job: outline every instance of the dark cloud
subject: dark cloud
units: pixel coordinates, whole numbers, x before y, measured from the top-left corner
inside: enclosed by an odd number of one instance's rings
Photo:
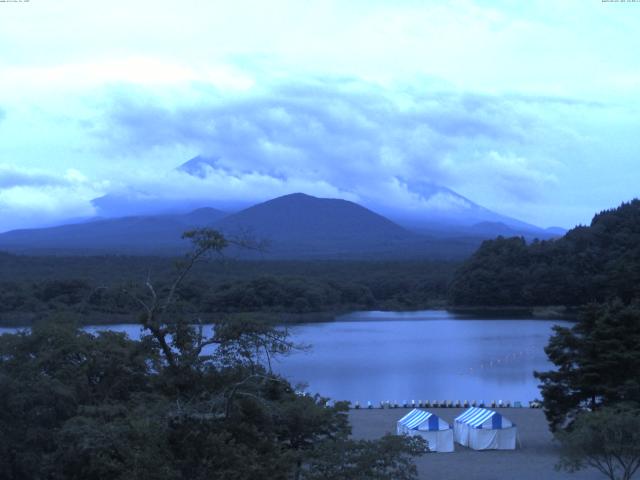
[[[222,136],[230,141],[245,140],[246,134],[286,143],[299,139],[300,133],[319,133],[330,136],[348,137],[356,141],[389,129],[424,127],[446,137],[485,137],[494,139],[517,138],[521,135],[518,129],[526,123],[504,99],[487,96],[460,95],[440,92],[428,93],[411,92],[411,107],[403,109],[385,89],[361,82],[319,79],[313,81],[277,85],[261,93],[234,98],[220,97],[214,89],[201,90],[202,98],[197,103],[168,106],[159,98],[152,97],[139,90],[123,89],[113,93],[106,112],[106,128],[101,132],[117,143],[125,142],[125,147],[136,146],[147,148],[160,145],[216,142]]]
[[[275,84],[243,94],[224,95],[209,86],[195,86],[188,97],[196,100],[181,100],[179,95],[153,96],[142,90],[123,88],[108,93],[101,124],[95,132],[103,141],[105,146],[119,154],[123,152],[146,152],[154,148],[182,146],[216,158],[215,168],[239,178],[252,171],[278,179],[300,177],[325,181],[341,190],[357,191],[399,177],[452,186],[459,184],[466,168],[469,174],[503,179],[495,184],[509,195],[530,199],[552,176],[540,174],[546,167],[526,161],[527,149],[536,149],[537,138],[554,136],[553,128],[543,121],[536,104],[555,102],[560,105],[573,105],[570,100],[537,97],[484,95],[410,88],[400,92],[354,79],[317,77]],[[518,180],[517,188],[506,185],[511,177]],[[498,159],[494,152],[504,152]]]

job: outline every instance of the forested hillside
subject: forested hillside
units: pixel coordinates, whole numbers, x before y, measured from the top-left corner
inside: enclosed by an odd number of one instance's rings
[[[369,309],[388,309],[397,310],[425,308],[445,304],[448,285],[458,263],[422,261],[409,262],[303,261],[241,261],[221,259],[203,262],[195,267],[190,278],[179,290],[179,305],[186,312],[215,315],[222,313],[263,312],[275,315],[275,319],[282,321],[282,314],[334,313],[341,311]],[[143,285],[148,276],[161,290],[168,288],[174,271],[175,259],[156,257],[103,256],[97,257],[35,257],[0,254],[0,325],[29,324],[34,320],[63,312],[78,313],[81,323],[103,323],[135,321],[140,307],[128,292],[133,287]]]
[[[562,305],[575,306],[593,302],[603,302],[613,298],[620,298],[625,304],[640,296],[640,200],[635,199],[615,209],[604,211],[596,215],[589,226],[578,226],[557,240],[537,241],[527,244],[523,238],[498,238],[483,243],[476,253],[459,268],[451,285],[449,293],[450,302],[455,305],[492,306],[519,305],[533,306],[546,305]]]

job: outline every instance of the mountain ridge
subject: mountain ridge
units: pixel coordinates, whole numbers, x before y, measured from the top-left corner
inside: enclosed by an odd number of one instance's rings
[[[425,258],[456,259],[470,255],[484,239],[491,238],[498,227],[489,223],[488,233],[482,225],[461,230],[451,230],[448,235],[427,235],[413,232],[387,218],[357,203],[341,199],[320,198],[302,193],[294,193],[268,200],[234,213],[228,213],[209,207],[197,209],[185,214],[146,215],[104,219],[40,229],[16,230],[0,234],[0,248],[14,253],[67,254],[147,254],[173,255],[183,253],[189,245],[180,238],[185,230],[197,227],[210,227],[220,230],[230,237],[250,237],[268,242],[269,248],[264,252],[249,252],[232,248],[234,255],[251,258],[357,258]],[[499,233],[518,235],[506,225]]]
[[[496,222],[503,223],[515,231],[523,234],[530,239],[537,237],[546,238],[563,233],[556,230],[550,231],[515,218],[500,214],[484,207],[445,186],[426,181],[418,181],[399,177],[395,179],[416,199],[416,205],[397,207],[383,201],[363,198],[358,202],[363,206],[389,219],[395,223],[409,230],[429,235],[438,236],[444,231],[447,236],[453,233],[466,235],[475,233],[467,230],[480,222]],[[182,198],[167,198],[149,191],[145,191],[129,188],[120,192],[110,193],[93,200],[92,203],[99,216],[110,217],[179,213],[186,213],[200,207],[211,206],[229,212],[238,212],[256,204],[245,199],[192,198],[187,191]],[[187,175],[198,181],[206,182],[215,173],[234,176],[248,172],[231,170],[222,163],[218,157],[212,156],[198,155],[177,166],[167,174]]]

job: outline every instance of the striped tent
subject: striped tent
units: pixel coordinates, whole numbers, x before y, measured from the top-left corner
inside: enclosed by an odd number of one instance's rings
[[[476,450],[497,449],[515,449],[516,444],[517,432],[516,426],[508,419],[504,417],[498,412],[488,409],[472,407],[464,412],[455,419],[454,428],[454,433],[455,441],[462,445]]]
[[[453,439],[453,432],[450,425],[431,412],[418,409],[414,409],[397,421],[397,435],[422,436],[428,443],[429,451],[442,452],[454,452]]]

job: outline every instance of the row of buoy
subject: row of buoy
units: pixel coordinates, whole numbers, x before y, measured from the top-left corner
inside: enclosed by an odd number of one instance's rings
[[[520,359],[526,357],[530,357],[534,355],[536,351],[530,350],[523,350],[518,352],[514,352],[503,357],[491,359],[486,362],[482,362],[475,370],[476,371],[492,368],[502,365],[505,365],[509,363]],[[460,371],[458,375],[473,374],[474,371],[474,367],[469,367],[468,371]]]
[[[441,401],[425,401],[419,400],[417,403],[414,399],[410,402],[406,402],[388,401],[380,401],[377,408],[381,409],[404,408],[461,408],[478,407],[483,408],[487,407],[494,408],[521,408],[526,405],[519,401],[510,402],[501,400],[488,402],[480,401],[466,401],[462,402],[458,400],[454,402],[449,400]],[[528,408],[541,408],[542,404],[538,400],[528,401]],[[359,401],[355,401],[352,408],[359,409],[366,407],[361,406]],[[366,409],[373,409],[374,407],[371,401],[367,401]]]

